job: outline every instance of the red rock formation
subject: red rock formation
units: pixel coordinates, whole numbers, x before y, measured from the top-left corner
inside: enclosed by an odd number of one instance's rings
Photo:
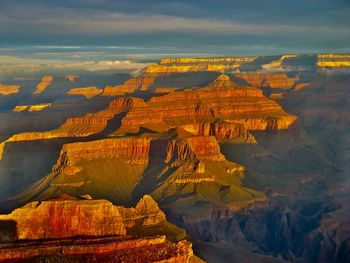
[[[74,88],[72,89],[67,92],[67,94],[74,95],[82,95],[89,99],[98,95],[102,93],[103,91],[94,86],[90,86],[92,87]]]
[[[30,203],[23,207],[15,210],[10,215],[1,215],[0,220],[11,220],[16,222],[18,239],[34,239],[57,238],[63,238],[77,236],[97,236],[120,235],[126,235],[126,229],[122,217],[119,212],[118,208],[108,201],[100,200],[74,201],[75,200],[51,200],[53,201],[34,202]]]
[[[137,90],[148,90],[150,86],[152,86],[154,82],[154,78],[145,76],[146,77],[132,77],[123,84],[118,86],[113,87],[111,86],[106,86],[103,91],[101,95],[104,96],[111,96],[124,95],[127,93],[133,93]]]
[[[241,86],[229,80],[228,76],[222,75],[206,87],[195,90],[191,89],[179,92],[174,92],[163,96],[151,98],[148,103],[138,106],[133,107],[121,121],[122,125],[118,133],[133,132],[138,131],[140,127],[144,127],[158,131],[163,131],[176,126],[196,123],[202,120],[206,122],[217,119],[229,122],[243,123],[249,130],[261,130],[273,128],[282,129],[287,128],[297,117],[285,113],[279,105],[273,101],[266,98],[259,89],[245,86]]]
[[[76,259],[89,257],[98,258],[105,263],[109,257],[113,261],[133,262],[141,260],[143,263],[147,258],[147,262],[187,262],[194,257],[191,243],[185,240],[175,243],[171,242],[164,236],[149,236],[145,238],[136,238],[127,234],[127,230],[137,226],[140,231],[137,236],[142,236],[142,228],[157,227],[167,223],[165,215],[159,208],[156,202],[149,196],[144,196],[137,204],[135,208],[128,208],[114,205],[107,200],[78,200],[69,196],[64,197],[54,200],[30,203],[23,207],[15,210],[9,215],[0,215],[0,226],[5,222],[15,222],[13,231],[16,238],[11,243],[1,244],[0,249],[0,261],[14,262],[33,259],[38,256],[50,258],[50,256],[63,260],[67,258]],[[4,237],[0,236],[0,243]],[[163,231],[161,226],[158,230]]]
[[[213,71],[224,72],[233,70],[239,67],[243,64],[253,62],[257,57],[228,57],[226,58],[166,58],[161,60],[159,64],[151,65],[145,69],[145,73],[156,74],[161,74],[185,72],[206,71]]]
[[[37,85],[35,90],[33,94],[39,94],[41,93],[51,84],[53,80],[53,76],[43,76],[41,80]]]
[[[207,86],[199,89],[190,89],[179,92],[173,92],[163,96],[153,97],[147,102],[138,98],[119,98],[115,100],[104,110],[94,113],[90,113],[82,117],[69,118],[65,123],[55,130],[44,132],[29,132],[17,134],[0,144],[0,156],[1,158],[5,144],[9,142],[46,139],[62,137],[85,137],[102,131],[107,125],[108,121],[123,112],[127,112],[126,116],[121,119],[121,126],[115,134],[123,134],[129,132],[136,132],[142,127],[157,131],[166,131],[172,128],[184,125],[208,122],[213,122],[219,120],[228,123],[241,123],[249,130],[286,129],[295,121],[296,117],[287,113],[275,102],[266,98],[259,89],[253,87],[241,86],[231,81],[227,75],[221,75],[214,81]],[[218,133],[218,138],[223,135]]]
[[[256,73],[245,73],[243,74],[235,74],[235,77],[240,78],[241,78],[247,81],[250,85],[258,87],[267,87],[276,88],[289,89],[293,87],[299,79],[299,77],[289,77],[287,74],[283,73],[264,74]]]
[[[82,160],[89,161],[87,160],[102,159],[115,159],[117,158],[122,159],[130,163],[140,163],[144,164],[148,161],[150,145],[150,139],[139,137],[131,137],[129,138],[117,138],[105,139],[94,141],[65,144],[63,146],[56,166],[59,167],[63,164],[66,167],[72,167]]]
[[[65,79],[71,82],[75,82],[77,80],[78,76],[74,75],[69,75],[65,76]]]
[[[8,85],[0,84],[0,94],[3,95],[7,96],[8,95],[15,94],[19,92],[20,85]]]
[[[39,258],[41,259],[65,262],[114,262],[123,262],[127,263],[142,262],[173,263],[204,262],[193,255],[192,244],[184,240],[174,243],[167,240],[165,236],[156,236],[154,237],[135,238],[125,237],[108,237],[71,240],[35,241],[27,241],[20,244],[14,243],[4,244],[0,250],[0,260],[6,262],[13,262],[11,263],[34,261]]]

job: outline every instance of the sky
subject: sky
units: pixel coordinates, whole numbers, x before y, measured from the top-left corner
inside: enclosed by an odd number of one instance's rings
[[[121,61],[145,62],[166,57],[192,56],[197,57],[226,56],[267,55],[287,53],[313,53],[332,52],[343,53],[350,52],[350,0],[192,0],[188,1],[152,0],[11,0],[2,0],[0,4],[0,64],[13,64],[21,62],[25,64],[62,62],[67,63],[82,61],[113,61],[117,64]]]

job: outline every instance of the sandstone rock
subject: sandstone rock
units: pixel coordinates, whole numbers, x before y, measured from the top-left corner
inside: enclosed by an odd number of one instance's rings
[[[20,88],[20,85],[10,85],[0,84],[0,93],[1,95],[5,95],[5,96],[18,93]]]
[[[18,239],[31,239],[54,238],[62,238],[76,236],[97,236],[120,235],[126,235],[126,230],[123,221],[118,209],[110,202],[102,200],[76,201],[71,200],[61,200],[57,201],[51,201],[33,202],[28,204],[21,208],[14,210],[10,215],[0,215],[0,220],[12,220],[16,222]]]
[[[51,107],[52,104],[50,103],[42,103],[44,104],[30,105],[18,105],[12,110],[15,112],[20,112],[27,111],[29,112],[40,111],[46,108]]]
[[[94,86],[92,86],[90,87],[74,88],[68,91],[67,94],[74,95],[82,95],[89,99],[98,95],[102,93],[103,91]]]
[[[299,82],[299,77],[289,77],[287,74],[283,73],[266,74],[254,73],[243,73],[241,74],[235,74],[235,77],[244,79],[245,80],[251,85],[258,87],[267,87],[274,88],[289,89],[293,87],[298,80]]]
[[[77,80],[78,76],[74,75],[69,75],[65,76],[65,79],[71,82],[75,82]]]
[[[53,80],[53,76],[43,76],[41,80],[36,86],[36,88],[34,92],[32,93],[35,94],[39,94],[43,92],[52,82]]]
[[[118,207],[120,214],[121,214],[126,228],[132,228],[134,227],[159,225],[161,223],[166,221],[166,217],[164,213],[160,209],[156,203],[151,196],[146,195],[136,204],[135,208]]]
[[[350,55],[348,54],[318,54],[317,57],[317,66],[322,67],[328,67],[332,68],[343,67],[350,67]]]
[[[123,84],[118,86],[113,87],[111,86],[106,86],[103,91],[101,95],[104,96],[111,96],[124,95],[127,93],[132,93],[136,91],[137,90],[142,90],[144,91],[149,89],[153,84],[155,79],[152,77],[143,76],[145,77],[132,77]]]
[[[176,73],[185,72],[208,71],[212,71],[225,72],[233,70],[239,67],[243,64],[253,62],[257,57],[229,57],[227,58],[168,58],[162,59],[158,65],[151,65],[145,69],[145,73],[154,74],[159,74]]]

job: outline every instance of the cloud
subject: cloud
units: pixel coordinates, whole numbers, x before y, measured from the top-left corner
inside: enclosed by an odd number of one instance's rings
[[[126,60],[114,60],[92,61],[65,61],[50,59],[44,59],[22,58],[14,56],[0,56],[0,74],[14,75],[15,74],[23,74],[21,73],[29,74],[43,71],[48,72],[79,72],[83,71],[94,72],[99,71],[132,72],[137,71],[144,68],[150,64],[146,63],[137,62]]]
[[[265,23],[261,21],[253,23],[248,23],[232,20],[222,20],[211,18],[198,18],[184,17],[172,15],[160,15],[134,14],[110,11],[85,11],[79,12],[64,8],[57,8],[53,9],[43,7],[33,9],[29,8],[25,9],[16,9],[9,13],[3,12],[0,16],[0,34],[12,34],[55,35],[62,35],[69,36],[84,35],[95,36],[125,34],[136,33],[159,32],[197,32],[217,34],[220,33],[240,33],[257,35],[266,34],[279,34],[284,35],[293,33],[319,35],[320,33],[345,34],[349,33],[348,27],[338,27],[318,26],[286,24],[277,24]],[[73,46],[66,46],[65,48],[77,48]]]

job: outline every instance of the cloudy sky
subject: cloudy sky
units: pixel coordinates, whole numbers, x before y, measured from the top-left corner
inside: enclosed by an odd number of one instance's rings
[[[17,0],[0,1],[0,63],[22,60],[27,63],[44,60],[61,60],[65,61],[88,60],[123,60],[142,61],[156,59],[166,56],[218,56],[263,55],[289,53],[350,52],[350,0],[193,0],[187,1],[157,0]]]

